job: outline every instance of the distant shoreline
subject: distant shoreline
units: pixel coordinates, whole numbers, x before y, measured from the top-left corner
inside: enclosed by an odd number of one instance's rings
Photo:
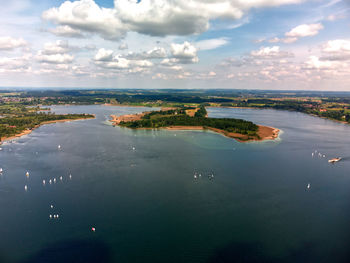
[[[258,131],[257,133],[259,138],[252,138],[248,135],[238,133],[228,132],[220,129],[208,127],[198,126],[173,126],[154,128],[135,128],[138,129],[145,129],[143,130],[152,129],[150,130],[156,129],[179,130],[210,130],[223,135],[227,137],[232,138],[240,142],[264,141],[267,140],[275,140],[279,136],[280,130],[276,128],[262,125],[258,125]],[[108,120],[114,125],[118,125],[122,121],[131,121],[140,120],[145,113],[141,113],[139,114],[133,114],[118,116],[114,115],[110,115],[112,119]]]
[[[31,132],[43,125],[55,123],[62,122],[76,121],[80,120],[93,119],[95,118],[95,114],[94,117],[81,118],[75,119],[66,119],[47,121],[43,122],[35,126],[34,128],[25,130],[20,133],[16,134],[15,135],[1,138],[0,144],[0,146],[3,142],[8,141],[22,137],[22,136],[30,134]]]

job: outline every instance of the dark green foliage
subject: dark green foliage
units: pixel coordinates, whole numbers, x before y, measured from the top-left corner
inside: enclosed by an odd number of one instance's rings
[[[207,112],[204,106],[202,104],[196,112],[194,116],[195,117],[206,117],[207,113]]]
[[[0,142],[2,137],[7,137],[12,136],[22,132],[26,129],[32,129],[38,125],[44,122],[50,121],[54,121],[66,119],[72,119],[91,118],[95,116],[87,114],[71,114],[61,115],[41,113],[29,113],[31,114],[26,114],[18,116],[15,116],[0,118]]]
[[[159,114],[161,112],[153,112],[148,114],[142,119],[138,121],[125,122],[121,122],[120,125],[124,127],[133,128],[158,128],[172,126],[199,126],[215,128],[223,130],[242,134],[255,135],[259,127],[252,122],[239,119],[223,118],[217,118],[195,117],[191,117],[184,114],[153,118],[148,117],[147,115],[153,116],[158,113]],[[205,112],[201,111],[201,115],[206,115],[206,110]]]

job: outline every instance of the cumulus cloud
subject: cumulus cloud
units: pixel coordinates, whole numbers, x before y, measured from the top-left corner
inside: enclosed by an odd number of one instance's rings
[[[156,47],[151,50],[142,52],[140,53],[136,53],[130,52],[126,57],[130,59],[158,59],[165,58],[167,55],[167,53],[165,49],[161,47]]]
[[[255,58],[264,59],[279,59],[288,57],[292,57],[293,55],[292,53],[285,51],[281,51],[279,46],[274,46],[272,47],[261,47],[259,50],[251,51],[250,55]]]
[[[40,52],[43,54],[48,55],[57,54],[61,54],[69,52],[71,49],[67,41],[58,40],[54,43],[49,42],[44,44],[44,49]]]
[[[291,43],[293,43],[299,39],[295,37],[290,37],[282,38],[274,37],[276,38],[269,39],[268,42],[272,43],[276,43],[280,42],[288,44]]]
[[[59,26],[55,28],[54,28],[47,30],[57,36],[65,37],[80,38],[84,37],[84,36],[80,30],[74,29],[71,27],[67,25],[63,25],[65,26]]]
[[[318,23],[316,24],[303,24],[298,26],[294,28],[290,31],[285,34],[287,37],[291,37],[298,38],[303,37],[314,36],[318,34],[320,30],[321,30],[324,28],[322,24]]]
[[[322,24],[318,23],[316,24],[303,24],[295,27],[288,32],[285,33],[285,37],[281,38],[275,37],[268,40],[267,41],[271,43],[283,43],[287,44],[296,42],[299,38],[305,37],[309,37],[317,35],[321,29],[322,30],[324,28]]]
[[[43,19],[53,22],[60,25],[65,25],[77,30],[81,30],[87,32],[92,32],[100,34],[104,39],[118,39],[124,36],[126,31],[124,26],[121,21],[117,17],[117,12],[115,9],[101,8],[92,0],[71,1],[65,1],[60,7],[47,10],[42,14]]]
[[[125,36],[126,32],[131,31],[154,36],[177,35],[187,35],[201,33],[208,30],[210,20],[217,19],[235,20],[240,18],[252,8],[270,7],[298,3],[303,0],[254,0],[250,1],[234,0],[210,0],[206,1],[196,0],[189,1],[185,0],[143,0],[139,1],[131,0],[114,0],[114,8],[104,8],[100,7],[92,0],[82,0],[73,2],[69,1],[64,2],[61,6],[52,8],[45,11],[42,16],[44,19],[60,25],[67,25],[74,29],[96,33],[106,39],[119,39]]]
[[[44,44],[44,48],[43,49],[38,51],[36,56],[36,60],[41,63],[56,64],[68,64],[73,62],[74,58],[74,56],[67,54],[68,52],[73,50],[77,48],[75,47],[71,47],[67,41],[57,40],[59,41],[57,41],[53,43],[49,42]]]
[[[226,38],[216,38],[214,39],[207,39],[199,41],[196,42],[195,45],[199,50],[212,50],[228,44],[229,42],[230,41]]]
[[[120,50],[124,50],[128,49],[128,47],[127,43],[121,43],[118,48]]]
[[[349,66],[345,63],[342,63],[338,61],[322,60],[319,57],[315,56],[310,56],[306,62],[307,67],[311,69],[323,69],[334,70],[338,68],[344,67],[348,67]]]
[[[107,50],[102,48],[100,49],[99,49],[94,58],[94,61],[96,65],[102,68],[108,69],[125,70],[129,70],[129,72],[139,72],[145,70],[145,68],[153,67],[153,63],[147,60],[143,59],[129,59],[119,54],[115,55],[114,54],[113,50]]]
[[[341,61],[350,60],[350,40],[340,39],[335,39],[337,40],[333,40],[327,41],[327,43],[323,45],[321,50],[323,54],[322,58],[321,56],[321,60]]]
[[[197,48],[188,42],[186,41],[182,44],[178,44],[172,43],[171,46],[171,51],[172,57],[176,60],[172,60],[174,61],[172,62],[185,64],[196,63],[199,61],[197,54]]]
[[[322,51],[324,52],[333,53],[339,52],[350,53],[350,40],[340,39],[336,39],[338,40],[331,40],[326,43],[323,47]]]
[[[66,54],[54,54],[48,55],[43,53],[39,51],[36,57],[37,61],[41,62],[40,63],[59,64],[63,64],[72,63],[74,58],[72,55]]]
[[[23,55],[25,56],[17,57],[0,57],[0,73],[19,72],[29,72],[31,69],[31,65],[30,61],[31,55]]]
[[[5,37],[0,37],[0,50],[12,50],[19,47],[23,47],[27,45],[27,42],[21,38],[18,38],[18,39],[7,36]]]
[[[102,48],[100,49],[99,49],[94,58],[95,61],[111,61],[113,59],[113,55],[114,51],[112,50],[107,50],[103,48]]]

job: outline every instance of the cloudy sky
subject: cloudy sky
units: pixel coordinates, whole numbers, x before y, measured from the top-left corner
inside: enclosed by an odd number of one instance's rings
[[[120,88],[207,88],[343,90],[350,90],[350,0],[183,0],[86,0],[72,1],[50,0],[11,0],[1,7],[0,26],[0,87]]]

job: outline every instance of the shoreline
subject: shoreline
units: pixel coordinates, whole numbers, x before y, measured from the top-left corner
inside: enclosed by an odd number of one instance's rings
[[[234,139],[239,142],[265,141],[266,140],[274,140],[279,137],[280,130],[276,128],[262,125],[256,125],[259,127],[257,133],[258,137],[253,138],[248,135],[238,133],[228,132],[220,129],[208,127],[200,126],[173,126],[154,128],[136,128],[136,130],[141,129],[147,130],[148,129],[156,129],[179,130],[210,130],[230,138]],[[113,126],[118,125],[119,127],[119,123],[124,120],[132,121],[141,119],[143,115],[142,113],[140,114],[133,114],[118,116],[114,115],[110,115],[112,119],[108,121],[112,122]]]
[[[237,133],[228,132],[224,130],[219,129],[210,127],[196,126],[176,126],[162,127],[159,129],[176,130],[209,130],[222,135],[226,137],[234,139],[239,142],[246,142],[259,141],[274,140],[279,137],[280,130],[276,128],[267,126],[260,125],[256,125],[259,127],[258,134],[260,138],[254,137],[256,138],[252,138],[248,135]]]
[[[62,122],[76,121],[80,120],[93,119],[95,118],[95,114],[93,118],[86,118],[70,119],[66,119],[47,121],[43,122],[35,126],[34,128],[30,129],[26,129],[20,133],[16,134],[12,136],[6,137],[1,138],[0,145],[4,143],[2,142],[9,141],[19,138],[25,135],[27,135],[34,131],[36,129],[43,125],[55,123]]]

